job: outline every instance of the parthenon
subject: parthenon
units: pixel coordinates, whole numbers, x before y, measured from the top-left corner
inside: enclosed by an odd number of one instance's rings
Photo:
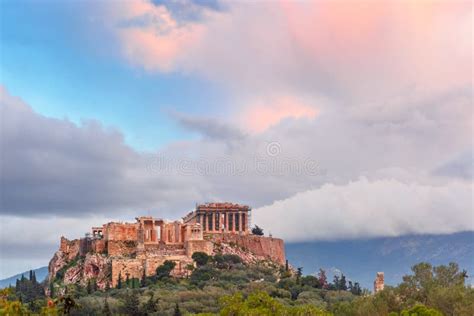
[[[199,223],[201,226],[204,233],[231,233],[248,234],[250,224],[249,222],[251,211],[250,207],[246,205],[235,204],[231,203],[207,203],[198,205],[197,205],[195,210],[184,217],[182,221],[186,224]]]

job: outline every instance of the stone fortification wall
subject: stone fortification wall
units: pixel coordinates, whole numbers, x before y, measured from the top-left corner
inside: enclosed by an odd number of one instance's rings
[[[104,225],[105,230],[104,235],[105,240],[109,241],[113,241],[138,240],[138,223],[120,223],[112,222]]]
[[[267,258],[282,265],[285,264],[286,259],[285,256],[284,244],[283,240],[278,238],[249,235],[227,234],[206,234],[206,239],[219,243],[235,244],[237,246],[258,256]]]
[[[156,274],[156,269],[163,264],[166,259],[177,263],[171,274],[174,276],[182,276],[186,274],[186,266],[193,263],[193,260],[184,255],[175,255],[177,256],[157,257],[153,257],[144,259],[136,258],[118,258],[112,259],[111,270],[111,276],[112,286],[116,288],[120,274],[120,276],[123,282],[127,279],[127,274],[130,279],[134,278],[141,279],[145,270],[146,276],[152,276]]]
[[[185,247],[186,255],[190,258],[194,252],[203,252],[209,255],[212,255],[213,251],[213,244],[211,241],[205,240],[190,240],[185,243]]]
[[[133,240],[110,240],[108,241],[107,242],[107,251],[108,255],[113,257],[116,256],[131,256],[135,254],[137,250],[138,242]]]

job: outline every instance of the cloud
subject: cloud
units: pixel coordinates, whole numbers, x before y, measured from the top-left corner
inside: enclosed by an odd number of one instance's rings
[[[3,87],[0,92],[0,103],[2,119],[0,146],[2,150],[2,158],[0,179],[2,200],[0,213],[21,216],[42,216],[54,214],[66,216],[102,213],[117,214],[140,210],[161,209],[164,214],[173,214],[188,194],[190,201],[200,198],[195,190],[190,190],[184,195],[178,188],[184,184],[178,180],[164,176],[158,177],[148,170],[146,156],[135,151],[123,143],[123,137],[117,130],[105,129],[96,121],[84,121],[82,125],[78,126],[66,120],[47,118],[35,112],[18,98],[11,96]],[[173,206],[167,203],[172,200],[178,203]]]
[[[240,130],[231,124],[227,124],[227,123],[214,118],[204,117],[198,117],[194,116],[186,115],[182,113],[175,113],[171,115],[182,127],[191,131],[196,132],[212,140],[224,140],[229,141],[236,140],[240,140],[244,138],[245,134]]]
[[[425,95],[471,84],[470,68],[465,66],[471,64],[471,27],[472,15],[469,2],[458,1],[441,3],[436,1],[414,2],[373,1],[357,5],[345,2],[322,1],[314,2],[248,3],[229,3],[224,10],[215,10],[188,2],[189,11],[198,12],[199,19],[181,19],[183,9],[176,10],[171,6],[159,5],[144,0],[140,1],[128,1],[126,5],[110,3],[115,29],[123,48],[122,53],[129,62],[148,70],[193,73],[216,81],[241,94],[274,95],[276,90],[280,93],[318,93],[349,100],[356,98],[368,102],[375,99],[380,100],[399,94],[403,90],[410,87]]]
[[[125,59],[133,65],[139,66],[149,71],[169,72],[180,66],[180,61],[196,43],[200,41],[206,28],[202,24],[192,20],[178,20],[166,5],[162,4],[158,5],[146,0],[133,0],[115,3],[105,7],[108,27],[112,28],[119,42],[120,50]],[[196,12],[213,12],[208,7],[189,4]],[[181,7],[177,7],[181,11],[186,11]],[[192,10],[188,7],[187,11]]]
[[[317,115],[318,111],[313,107],[292,96],[281,96],[279,97],[273,97],[267,100],[260,100],[248,105],[245,110],[241,114],[240,125],[253,132],[262,132],[268,128],[276,125],[284,119],[290,118],[293,119],[299,119],[303,118],[310,119],[314,119]]]
[[[472,198],[473,188],[472,183],[454,182],[441,186],[406,183],[390,179],[370,181],[364,177],[344,185],[327,184],[318,189],[299,193],[291,197],[254,210],[252,217],[256,222],[265,223],[264,228],[276,236],[280,236],[289,241],[346,239],[391,236],[397,236],[409,234],[444,234],[462,231],[474,230],[473,205]]]
[[[0,245],[0,252],[1,256],[0,265],[0,278],[7,277],[16,273],[36,268],[47,265],[52,256],[59,246],[60,236],[66,236],[69,238],[79,238],[84,236],[84,233],[89,232],[91,227],[107,222],[111,219],[100,215],[89,215],[81,218],[56,216],[45,216],[41,218],[33,218],[10,216],[0,216],[1,222],[1,227],[0,234],[2,242]],[[28,227],[28,229],[22,229],[22,227]]]

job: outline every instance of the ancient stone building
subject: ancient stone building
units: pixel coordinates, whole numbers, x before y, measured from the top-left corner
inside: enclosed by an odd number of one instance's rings
[[[197,205],[195,210],[184,217],[183,220],[185,224],[192,223],[199,223],[201,226],[204,233],[229,233],[248,234],[250,224],[249,222],[251,210],[248,206],[244,205],[229,203],[207,203],[205,204]]]
[[[376,293],[384,289],[384,272],[377,272],[376,278],[374,282],[374,293]]]
[[[144,274],[148,276],[154,275],[156,268],[166,260],[174,261],[176,265],[173,274],[178,276],[190,273],[185,268],[194,263],[191,257],[193,253],[199,251],[212,255],[218,252],[226,251],[248,257],[252,260],[268,259],[281,264],[285,263],[284,245],[281,239],[269,237],[255,236],[250,233],[250,221],[251,207],[244,205],[229,203],[208,203],[195,206],[195,210],[186,215],[182,220],[170,221],[149,216],[137,217],[133,223],[111,222],[91,228],[91,233],[84,238],[72,241],[62,238],[60,249],[50,263],[50,279],[66,264],[79,256],[83,257],[85,262],[93,262],[94,267],[83,267],[89,271],[90,278],[96,278],[100,275],[110,275],[110,279],[101,281],[99,286],[103,287],[107,281],[112,286],[116,286],[119,276],[123,279],[128,278],[141,278]],[[105,273],[98,267],[106,266],[110,268],[109,272]],[[227,245],[233,245],[234,249]],[[75,275],[80,272],[71,273]]]

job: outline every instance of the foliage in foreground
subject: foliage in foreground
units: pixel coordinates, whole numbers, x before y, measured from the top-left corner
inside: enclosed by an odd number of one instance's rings
[[[221,315],[225,316],[262,315],[291,315],[378,316],[434,316],[449,315],[470,316],[474,315],[474,289],[465,286],[466,271],[460,271],[456,264],[433,267],[425,262],[412,267],[412,274],[403,277],[403,282],[396,287],[388,287],[374,295],[347,281],[344,276],[337,277],[332,282],[328,282],[323,269],[315,276],[304,276],[301,268],[294,272],[265,261],[254,265],[245,265],[239,257],[232,255],[205,256],[199,253],[195,257],[196,266],[189,277],[184,279],[176,279],[171,277],[172,264],[168,262],[158,269],[156,276],[145,278],[139,282],[124,281],[121,287],[105,291],[97,291],[91,286],[89,292],[77,285],[69,285],[63,289],[68,293],[55,299],[37,296],[39,292],[32,290],[35,286],[27,286],[24,280],[19,292],[14,288],[2,290],[0,294],[0,315],[140,315]],[[27,302],[22,300],[27,297],[31,299]],[[22,292],[25,288],[29,295]]]

